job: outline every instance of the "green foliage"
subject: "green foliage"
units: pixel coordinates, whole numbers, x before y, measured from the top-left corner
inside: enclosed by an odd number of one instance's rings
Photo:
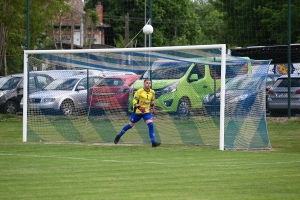
[[[24,34],[22,30],[20,30],[21,32],[14,30],[9,34],[7,42],[7,43],[11,45],[7,47],[7,58],[6,56],[7,62],[7,74],[11,74],[18,73],[23,71],[23,52],[22,45],[24,48],[26,41],[26,34]]]
[[[8,32],[8,36],[6,39],[5,43],[0,43],[0,48],[6,43],[7,66],[8,70],[8,74],[22,72],[23,67],[22,64],[23,61],[22,52],[26,44],[26,38],[27,40],[26,31],[26,0],[12,1],[0,0],[0,22],[4,24],[4,26]],[[57,15],[59,10],[68,10],[69,8],[65,3],[70,0],[50,0],[46,2],[42,0],[36,0],[34,1],[30,1],[30,45],[29,49],[49,49],[49,47],[52,43],[51,39],[46,35],[50,32],[52,32],[52,21]],[[0,38],[5,37],[2,34],[0,31]]]
[[[125,39],[121,36],[123,35],[119,35],[119,39],[117,40],[115,40],[116,47],[119,48],[124,48],[126,46]]]
[[[212,3],[218,11],[224,13],[223,18],[225,25],[225,34],[226,32],[225,43],[226,43],[232,46],[246,46],[269,45],[275,45],[286,44],[287,42],[288,26],[287,28],[288,20],[287,18],[288,14],[288,7],[286,1],[277,1],[261,0],[257,1],[249,0],[211,0]],[[291,5],[291,23],[292,21],[291,43],[296,43],[300,34],[300,22],[299,24],[300,16],[300,1],[294,1]]]
[[[204,44],[202,39],[199,35],[199,31],[201,34],[201,29],[198,21],[199,17],[195,14],[193,4],[190,0],[158,0],[153,2],[152,13],[152,25],[154,28],[154,32],[152,36],[152,40],[153,46],[168,46],[177,45],[200,44]],[[103,0],[102,2],[104,9],[104,21],[114,27],[115,39],[117,43],[119,35],[125,35],[125,15],[129,12],[129,17],[130,41],[142,29],[145,24],[145,11],[144,0],[121,1],[117,0]],[[137,46],[144,46],[144,34],[142,33],[136,37],[137,42]],[[95,7],[95,1],[91,0],[86,2],[86,9]],[[149,9],[148,0],[147,1],[146,21],[149,19]]]

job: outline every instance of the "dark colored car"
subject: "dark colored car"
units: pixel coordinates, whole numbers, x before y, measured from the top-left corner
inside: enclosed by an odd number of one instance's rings
[[[253,105],[257,98],[257,96],[261,89],[262,84],[264,83],[265,77],[264,75],[259,75],[247,74],[245,75],[237,76],[226,83],[226,88],[225,97],[226,99],[225,104],[225,109],[226,109],[225,113],[232,115],[232,114],[237,115],[243,115],[249,113]],[[209,94],[204,97],[204,107],[207,112],[211,115],[220,115],[220,92],[213,94]]]
[[[269,89],[267,102],[269,110],[271,113],[278,113],[278,111],[283,110],[287,111],[288,107],[288,77],[287,75],[283,75],[277,79],[273,86]],[[290,86],[290,107],[294,114],[295,113],[299,113],[300,111],[300,75],[296,75],[292,74],[291,77]]]
[[[0,106],[1,112],[9,114],[16,114],[20,109],[20,104],[21,100],[23,97],[23,74],[13,74],[15,75],[11,75],[0,78]],[[54,80],[54,78],[50,76],[45,73],[38,73],[33,72],[29,73],[29,93],[32,93],[40,90]]]
[[[130,87],[139,77],[139,75],[121,75],[117,76],[113,76],[104,78],[99,81],[95,86],[90,89],[89,96],[89,100],[91,109],[104,109],[102,110],[109,109],[124,109],[124,110],[128,108],[128,103],[129,91]]]

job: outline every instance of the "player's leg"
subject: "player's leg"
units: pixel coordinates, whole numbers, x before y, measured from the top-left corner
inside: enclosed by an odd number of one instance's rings
[[[156,147],[160,145],[162,143],[157,142],[155,136],[154,128],[154,124],[152,119],[152,115],[149,113],[145,114],[144,114],[143,118],[148,127],[149,131],[149,135],[152,145],[152,147]]]
[[[130,120],[130,122],[122,128],[122,129],[119,134],[115,137],[114,142],[116,144],[117,144],[122,136],[123,134],[124,136],[125,132],[132,128],[136,122],[138,122],[142,117],[142,115],[139,115],[135,113],[132,113]]]

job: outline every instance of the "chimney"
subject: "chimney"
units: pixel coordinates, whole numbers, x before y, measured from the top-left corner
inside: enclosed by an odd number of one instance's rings
[[[98,2],[98,5],[96,5],[96,10],[99,16],[99,19],[98,20],[100,24],[103,24],[103,7],[101,3],[102,2]]]

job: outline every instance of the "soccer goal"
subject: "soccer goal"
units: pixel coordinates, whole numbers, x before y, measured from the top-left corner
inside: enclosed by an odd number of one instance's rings
[[[257,61],[244,57],[235,57],[226,54],[226,44],[206,45],[161,47],[66,50],[24,50],[24,81],[23,98],[20,105],[23,110],[23,142],[75,142],[98,143],[113,143],[114,138],[129,121],[133,106],[132,101],[134,93],[143,86],[143,80],[149,78],[152,82],[152,88],[155,92],[155,104],[156,112],[153,116],[156,138],[164,144],[174,144],[219,146],[219,150],[232,149],[271,149],[268,135],[265,110],[266,94],[266,78],[269,66],[269,61]],[[141,120],[123,136],[118,144],[143,144],[150,143],[147,126]],[[31,88],[32,74],[41,72],[52,74],[52,81],[42,80],[46,86],[42,88]]]

